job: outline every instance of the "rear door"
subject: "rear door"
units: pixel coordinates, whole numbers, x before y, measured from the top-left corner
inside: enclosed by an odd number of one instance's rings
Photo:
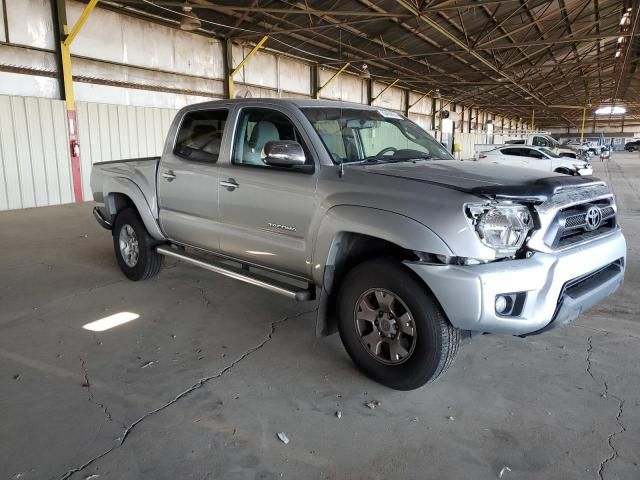
[[[311,268],[309,228],[315,209],[315,192],[317,180],[318,166],[310,149],[311,142],[292,111],[276,106],[264,107],[256,105],[243,107],[234,115],[237,119],[230,161],[220,165],[220,200],[221,248],[226,254],[256,264],[274,268],[295,275],[310,277]],[[307,160],[307,169],[301,169],[269,166],[262,161],[261,154],[266,142],[279,140],[292,140],[302,144]]]
[[[226,108],[189,111],[184,115],[177,132],[173,148],[164,154],[159,166],[157,182],[158,186],[159,214],[160,224],[166,235],[175,242],[215,251],[219,249],[219,234],[218,181],[219,159],[229,155],[226,124],[229,112]]]

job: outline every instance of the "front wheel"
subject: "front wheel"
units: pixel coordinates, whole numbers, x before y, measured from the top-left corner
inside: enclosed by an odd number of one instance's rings
[[[128,208],[121,211],[116,218],[113,230],[113,240],[115,253],[118,264],[123,273],[131,280],[136,281],[144,280],[155,276],[161,269],[163,257],[155,251],[156,243],[147,231],[137,212],[133,209]]]
[[[344,346],[353,361],[367,376],[380,383],[397,390],[412,390],[438,378],[453,362],[460,344],[460,331],[450,324],[441,308],[425,286],[400,263],[388,260],[372,260],[355,267],[343,280],[338,299],[339,331]]]

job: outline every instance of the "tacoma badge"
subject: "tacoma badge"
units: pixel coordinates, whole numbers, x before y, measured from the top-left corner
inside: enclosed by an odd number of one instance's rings
[[[268,227],[283,230],[291,232],[295,232],[297,231],[296,227],[293,227],[285,225],[268,222]]]

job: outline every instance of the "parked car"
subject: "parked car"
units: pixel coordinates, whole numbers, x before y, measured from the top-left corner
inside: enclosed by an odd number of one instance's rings
[[[599,155],[604,147],[592,141],[583,140],[582,142],[578,139],[572,139],[565,141],[563,145],[568,147],[575,148],[579,152],[586,152],[591,155]]]
[[[640,140],[636,141],[626,142],[624,149],[629,152],[640,151]]]
[[[615,197],[604,182],[590,177],[575,177],[481,162],[459,162],[417,124],[394,112],[371,106],[312,100],[245,99],[210,102],[183,108],[173,119],[162,156],[94,164],[90,180],[96,206],[93,212],[100,225],[112,231],[116,260],[124,275],[137,282],[159,273],[165,256],[304,302],[319,298],[315,331],[322,336],[338,331],[348,354],[366,375],[387,386],[403,390],[414,389],[440,376],[453,362],[463,338],[482,332],[527,336],[564,325],[617,290],[623,281],[627,246],[617,220]]]
[[[578,158],[578,150],[572,147],[566,146],[561,146],[558,141],[545,134],[538,133],[536,134],[530,134],[520,139],[514,139],[506,141],[504,144],[476,144],[474,149],[476,158],[479,153],[480,153],[492,150],[505,145],[527,145],[540,147],[544,147],[561,156],[576,159]]]
[[[502,147],[489,151],[478,154],[476,160],[482,162],[487,162],[535,169],[572,175],[592,175],[593,171],[592,166],[587,162],[560,156],[554,153],[550,150],[542,147],[532,147],[524,145],[511,145]]]

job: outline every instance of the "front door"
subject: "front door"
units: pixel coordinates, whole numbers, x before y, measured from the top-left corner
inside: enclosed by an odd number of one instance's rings
[[[172,241],[214,251],[219,249],[219,231],[217,223],[219,219],[218,196],[218,160],[228,154],[228,142],[223,138],[228,114],[227,108],[186,112],[177,133],[174,148],[169,152],[165,152],[160,163],[157,177],[160,225],[165,233]]]
[[[311,247],[308,232],[315,209],[315,193],[318,167],[309,148],[310,142],[300,125],[283,110],[276,107],[268,108],[246,107],[239,110],[230,162],[220,164],[220,198],[221,248],[227,254],[246,261],[300,276],[309,277],[311,270]],[[264,146],[268,141],[289,140],[296,141],[302,145],[307,159],[306,168],[268,166],[261,158]]]
[[[527,162],[527,167],[530,168],[546,171],[551,171],[551,159],[546,155],[542,152],[535,149],[529,148],[525,150],[526,154]]]

